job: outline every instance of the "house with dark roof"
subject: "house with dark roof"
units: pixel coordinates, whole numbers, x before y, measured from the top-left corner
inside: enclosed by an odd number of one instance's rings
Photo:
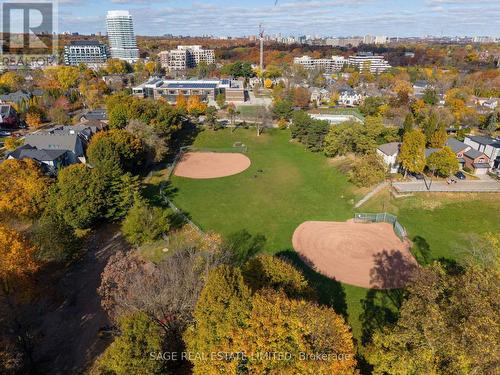
[[[85,150],[93,135],[100,131],[101,127],[80,124],[72,126],[57,126],[53,128],[26,135],[24,145],[9,153],[6,158],[13,159],[31,159],[36,161],[49,174],[55,175],[61,167],[81,162],[86,163]]]
[[[471,147],[460,141],[459,141],[455,138],[448,138],[447,142],[446,140],[445,146],[449,147],[455,154],[456,155],[461,169],[465,166],[465,164],[464,153],[470,149]]]
[[[0,127],[5,128],[15,128],[19,126],[19,117],[16,110],[14,109],[12,105],[8,104],[0,104]]]
[[[85,113],[80,117],[80,121],[84,121],[86,120],[93,121],[91,120],[102,121],[107,121],[108,119],[107,113],[106,109],[97,109],[93,110],[90,110]]]
[[[0,102],[5,103],[9,103],[18,104],[24,101],[28,101],[31,97],[31,94],[28,93],[22,90],[18,90],[18,91],[12,93],[0,95]]]
[[[472,148],[464,153],[464,168],[468,168],[474,171],[474,174],[478,175],[482,175],[487,174],[490,169],[489,158],[485,154]]]
[[[379,156],[381,156],[384,162],[388,167],[390,173],[397,173],[400,169],[400,165],[397,159],[400,151],[401,143],[399,142],[393,142],[389,143],[383,144],[378,147],[376,151]]]
[[[65,150],[41,150],[29,145],[24,145],[7,154],[7,159],[15,159],[20,160],[27,159],[31,159],[37,162],[46,173],[53,175],[57,174],[58,169],[71,164],[70,159],[69,151]]]
[[[468,145],[472,148],[485,154],[489,159],[490,167],[494,169],[500,168],[500,139],[487,136],[465,136],[464,143]]]

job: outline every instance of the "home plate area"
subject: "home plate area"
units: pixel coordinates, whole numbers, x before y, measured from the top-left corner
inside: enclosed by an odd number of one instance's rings
[[[383,289],[401,288],[405,285],[418,265],[410,251],[411,243],[407,240],[402,241],[395,233],[392,224],[384,222],[372,223],[360,223],[352,221],[342,222],[307,221],[298,226],[293,235],[292,242],[295,249],[306,263],[318,272],[343,283],[366,288]]]

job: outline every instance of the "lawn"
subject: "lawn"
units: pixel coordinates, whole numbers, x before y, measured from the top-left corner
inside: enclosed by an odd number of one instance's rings
[[[237,141],[241,141],[248,146],[248,156],[252,162],[251,167],[238,175],[212,180],[196,180],[174,177],[172,179],[175,190],[173,202],[192,216],[193,221],[205,230],[210,229],[226,235],[241,229],[246,229],[252,233],[266,234],[268,251],[274,253],[291,248],[291,237],[296,227],[305,220],[345,220],[352,217],[352,205],[355,197],[351,186],[344,175],[331,167],[323,156],[306,151],[302,146],[289,142],[290,132],[275,130],[257,137],[254,130],[239,129],[232,133],[228,130],[215,132],[205,131],[196,138],[195,147],[227,148]]]
[[[248,146],[248,156],[252,162],[251,168],[237,175],[213,180],[194,180],[176,177],[172,177],[173,202],[183,210],[204,230],[213,230],[225,235],[244,228],[253,234],[262,233],[267,237],[266,251],[276,254],[280,253],[295,262],[304,272],[313,286],[318,290],[322,302],[330,304],[340,313],[344,314],[353,328],[354,337],[361,338],[363,329],[373,325],[373,319],[380,320],[380,310],[372,300],[388,299],[387,295],[371,292],[365,289],[341,284],[316,273],[300,261],[292,249],[291,238],[296,227],[305,220],[326,220],[341,221],[354,217],[353,203],[359,198],[358,191],[347,180],[324,156],[307,151],[300,145],[290,141],[289,131],[274,130],[257,137],[253,129],[239,129],[232,133],[229,129],[216,132],[208,131],[201,132],[194,143],[196,147],[227,148],[239,140]],[[424,252],[427,260],[440,258],[457,259],[464,255],[461,251],[470,239],[469,235],[500,231],[500,201],[498,194],[418,195],[412,197],[395,199],[384,190],[361,208],[363,212],[390,212],[396,214],[409,233],[410,238],[417,241],[420,248],[415,247],[415,254],[420,261]],[[372,321],[359,318],[371,305]],[[390,312],[383,310],[384,316],[390,316]]]

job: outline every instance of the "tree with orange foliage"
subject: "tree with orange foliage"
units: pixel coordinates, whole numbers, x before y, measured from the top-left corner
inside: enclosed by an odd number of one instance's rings
[[[296,87],[294,90],[293,99],[294,97],[294,104],[296,107],[305,108],[309,106],[310,98],[311,97],[310,93],[308,89],[303,87]]]
[[[191,95],[188,100],[187,103],[187,107],[186,107],[189,114],[194,115],[200,115],[206,112],[207,106],[207,104],[201,101],[200,97],[197,95]]]
[[[9,159],[0,164],[0,212],[19,217],[25,217],[32,218],[41,213],[45,204],[45,199],[48,189],[50,183],[50,179],[44,175],[38,166],[34,161],[29,159],[23,160]]]
[[[29,128],[32,129],[38,129],[42,124],[42,117],[40,113],[38,112],[28,112],[26,116],[26,122]]]
[[[186,110],[187,108],[187,101],[185,97],[182,93],[178,93],[180,94],[176,97],[176,108],[180,110]]]
[[[10,284],[12,280],[21,279],[25,278],[29,276],[38,269],[35,257],[37,249],[28,242],[20,233],[1,224],[0,225],[0,279],[3,283],[3,288],[10,289]]]

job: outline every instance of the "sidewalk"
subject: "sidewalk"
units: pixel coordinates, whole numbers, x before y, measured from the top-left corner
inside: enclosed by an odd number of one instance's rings
[[[448,184],[444,181],[433,181],[432,183],[428,182],[430,185],[430,189],[428,189],[424,181],[406,182],[397,182],[393,183],[393,187],[400,193],[419,192],[500,192],[500,182],[490,179],[488,180],[477,180],[463,181],[459,180],[454,184]]]

